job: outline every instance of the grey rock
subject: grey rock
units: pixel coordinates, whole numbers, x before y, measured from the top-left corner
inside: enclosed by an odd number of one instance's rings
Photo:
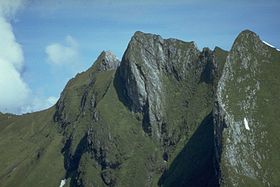
[[[97,63],[98,63],[97,67],[98,71],[107,71],[117,69],[118,65],[119,67],[120,62],[114,54],[110,51],[103,51],[99,56],[97,59]]]
[[[102,171],[101,176],[105,184],[109,186],[115,186],[115,181],[116,183],[115,179],[116,180],[114,176],[112,171],[109,169]]]
[[[116,70],[119,66],[120,62],[114,54],[110,51],[103,51],[98,57],[91,67],[87,71],[82,73],[78,73],[75,77],[69,81],[61,94],[60,98],[56,104],[56,112],[54,116],[54,121],[61,123],[64,129],[68,124],[72,123],[78,119],[80,115],[85,115],[86,108],[92,111],[93,119],[98,122],[98,115],[95,109],[97,102],[94,90],[92,90],[92,86],[95,81],[95,74],[106,71]],[[75,99],[80,100],[80,108],[76,107]],[[79,89],[73,89],[78,85]],[[83,86],[80,85],[82,82]]]
[[[275,119],[273,114],[276,109],[275,104],[270,103],[270,106],[263,110],[264,105],[262,101],[264,96],[273,98],[276,96],[270,94],[272,89],[279,90],[279,86],[278,81],[274,82],[273,88],[267,88],[267,85],[272,83],[273,79],[268,76],[267,71],[271,71],[280,66],[272,66],[271,63],[276,63],[277,55],[275,49],[271,49],[262,42],[258,35],[248,30],[241,32],[235,41],[226,61],[222,76],[219,82],[217,92],[217,104],[214,110],[215,140],[215,145],[217,160],[220,164],[220,169],[217,169],[221,179],[222,186],[248,186],[252,185],[261,186],[274,186],[279,182],[275,176],[279,173],[279,166],[277,162],[267,162],[268,158],[272,158],[277,157],[278,153],[270,150],[279,150],[279,144],[274,144],[273,128],[277,128],[278,124],[270,121],[270,114]],[[246,128],[244,120],[248,121],[250,128]],[[261,117],[263,114],[266,118]],[[271,172],[273,167],[274,172]]]
[[[197,48],[194,42],[186,42],[175,39],[164,39],[158,35],[143,33],[138,31],[134,34],[122,59],[119,69],[119,75],[124,85],[124,94],[128,101],[129,108],[134,112],[139,113],[137,112],[143,113],[143,130],[159,140],[161,137],[161,127],[164,122],[166,104],[165,103],[166,99],[165,92],[166,86],[163,81],[165,75],[171,75],[176,78],[177,81],[186,80],[193,80],[193,82],[200,82],[200,77],[206,63],[212,59],[204,60],[206,54],[200,58],[200,52]]]

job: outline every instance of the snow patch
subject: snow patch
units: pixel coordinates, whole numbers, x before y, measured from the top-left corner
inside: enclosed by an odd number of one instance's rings
[[[269,46],[273,48],[274,48],[276,47],[272,45],[265,41],[261,41],[264,43]]]
[[[244,120],[244,124],[246,129],[249,130],[250,130],[247,119],[245,117]]]
[[[63,187],[66,183],[66,179],[63,179],[63,181],[62,179],[59,187]]]
[[[280,51],[280,49],[278,49],[274,46],[265,41],[262,41],[263,43],[271,47],[277,49],[275,50]]]

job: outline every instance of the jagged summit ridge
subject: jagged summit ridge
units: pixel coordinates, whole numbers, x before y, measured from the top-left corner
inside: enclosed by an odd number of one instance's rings
[[[58,186],[62,180],[66,186],[111,186],[166,186],[277,186],[280,182],[279,159],[279,96],[280,85],[279,69],[280,53],[265,44],[252,31],[243,31],[236,40],[230,52],[225,51],[217,46],[213,51],[207,47],[200,51],[193,42],[186,42],[175,39],[164,39],[160,36],[141,32],[135,32],[120,62],[111,52],[103,51],[91,67],[86,71],[78,74],[68,82],[57,104],[46,111],[18,116],[10,116],[0,113],[0,135],[1,139],[0,150],[0,186],[35,186],[39,183],[43,186]],[[48,170],[48,177],[41,174]]]
[[[175,39],[163,39],[161,36],[137,31],[133,36],[130,41],[121,62],[119,70],[121,79],[124,85],[124,93],[129,100],[129,104],[128,104],[132,111],[144,113],[143,121],[143,125],[146,132],[153,134],[154,137],[160,138],[162,133],[160,129],[165,120],[164,118],[166,105],[165,100],[166,86],[163,81],[165,76],[172,76],[178,81],[185,80],[189,78],[198,80],[203,67],[203,60],[199,59],[200,52],[197,48],[194,42],[186,42]],[[193,70],[194,68],[197,74],[197,75],[191,77],[188,73]]]
[[[202,121],[201,117],[210,113],[212,102],[211,96],[213,93],[222,68],[224,63],[227,52],[218,48],[214,51],[204,47],[203,51],[199,51],[194,42],[187,42],[175,39],[164,39],[158,35],[148,34],[137,31],[131,39],[125,52],[120,65],[115,76],[119,78],[119,82],[123,86],[119,89],[119,93],[126,99],[124,102],[131,112],[135,113],[142,125],[143,132],[161,145],[164,151],[164,158],[172,157],[174,146],[184,146],[178,142],[184,142],[184,138],[188,139],[188,134],[194,132],[198,124],[190,119],[198,119]],[[175,179],[169,178],[169,173],[162,177],[161,183],[170,183],[174,185],[180,185]],[[200,97],[208,101],[198,106],[197,100]],[[204,159],[212,159],[209,157],[204,155]],[[202,175],[201,171],[193,175]],[[178,133],[177,129],[184,129]],[[197,106],[193,110],[191,106]],[[189,126],[189,129],[184,127]]]
[[[120,64],[120,62],[114,54],[110,51],[102,51],[96,60],[90,68],[86,71],[82,73],[77,74],[76,77],[70,80],[65,87],[58,101],[55,105],[57,109],[54,117],[55,121],[60,122],[62,126],[66,126],[71,123],[72,123],[80,117],[86,109],[85,108],[93,110],[92,114],[92,118],[97,119],[97,114],[94,110],[95,106],[98,101],[97,92],[93,86],[97,80],[97,74],[105,74],[111,71],[116,71]],[[99,89],[100,94],[104,92],[104,90],[100,91]],[[77,103],[79,103],[79,107],[76,107]],[[109,76],[108,79],[113,78]]]

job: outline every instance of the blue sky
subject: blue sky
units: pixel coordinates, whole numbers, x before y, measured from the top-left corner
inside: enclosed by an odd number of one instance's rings
[[[139,30],[158,34],[165,38],[176,38],[188,41],[195,41],[200,49],[204,47],[214,48],[216,46],[229,50],[238,33],[245,29],[249,29],[257,33],[264,40],[280,49],[280,1],[274,0],[243,0],[229,1],[215,0],[211,1],[203,0],[187,0],[183,1],[177,0],[144,0],[140,2],[132,0],[102,0],[69,0],[65,1],[59,0],[10,0],[10,4],[5,0],[0,0],[0,18],[4,17],[4,23],[8,23],[11,27],[10,32],[16,37],[12,44],[19,44],[23,58],[20,61],[22,68],[14,70],[19,73],[21,83],[25,86],[26,97],[20,102],[9,104],[5,96],[10,94],[9,101],[15,102],[14,95],[0,90],[0,111],[17,113],[30,112],[46,108],[53,104],[59,96],[67,81],[78,73],[89,68],[102,50],[110,50],[121,58],[131,37],[135,31]],[[4,76],[0,76],[0,83],[10,81]],[[21,90],[15,87],[10,90],[21,94]],[[0,51],[0,57],[4,55],[5,51]],[[0,33],[0,38],[5,37],[4,33]],[[1,101],[1,94],[4,98]]]

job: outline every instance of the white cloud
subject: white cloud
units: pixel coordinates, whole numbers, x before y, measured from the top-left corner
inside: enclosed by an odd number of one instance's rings
[[[0,45],[0,103],[0,111],[7,112],[19,112],[19,107],[26,103],[30,93],[30,90],[28,86],[22,78],[20,73],[22,69],[24,59],[22,49],[20,45],[16,41],[15,35],[14,35],[11,24],[8,22],[7,17],[13,16],[17,9],[21,7],[23,1],[17,0],[6,1],[4,0],[0,0],[0,36],[1,40]]]
[[[21,74],[24,64],[24,58],[23,51],[21,45],[17,42],[11,25],[9,19],[13,17],[18,9],[22,7],[26,1],[24,0],[0,0],[0,36],[1,40],[0,45],[0,111],[6,113],[6,112],[19,114],[29,112],[45,109],[55,104],[58,99],[54,97],[44,98],[40,98],[32,94],[31,90],[27,84],[22,78]],[[75,42],[68,38],[67,40],[70,45],[75,46]]]
[[[29,103],[29,104],[22,107],[20,113],[29,113],[46,109],[54,105],[55,105],[59,98],[51,96],[51,97],[46,98],[42,98],[36,97],[32,99],[31,103]]]
[[[1,38],[0,49],[0,58],[10,63],[17,71],[21,71],[21,70],[23,66],[23,61],[24,59],[22,50],[20,45],[17,43],[10,23],[7,22],[4,17],[0,17],[0,34]]]
[[[20,74],[12,64],[7,61],[3,60],[0,56],[0,89],[1,87],[0,94],[0,111],[7,112],[19,112],[19,111],[18,107],[23,105],[27,102],[30,92],[30,91],[27,85],[21,78]],[[0,26],[0,31],[1,29],[1,24]]]
[[[59,98],[51,96],[52,97],[47,98],[47,101],[49,105],[53,105],[57,102]]]
[[[27,1],[28,0],[0,0],[0,15],[2,16],[9,17],[14,16],[14,15],[18,10],[18,9],[22,8]]]
[[[68,35],[65,39],[65,44],[55,43],[51,44],[46,47],[45,51],[48,57],[48,61],[53,64],[58,65],[65,65],[65,64],[69,65],[74,64],[78,62],[79,53],[78,44],[72,36]]]

